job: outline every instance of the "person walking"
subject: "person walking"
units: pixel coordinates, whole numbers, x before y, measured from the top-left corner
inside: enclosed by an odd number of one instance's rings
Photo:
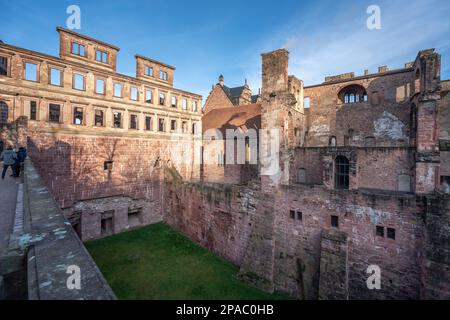
[[[3,180],[7,171],[8,167],[11,167],[12,172],[13,172],[12,176],[16,176],[15,163],[17,156],[15,152],[12,147],[13,146],[8,146],[8,148],[1,153],[0,158],[3,159],[3,165],[2,178]]]
[[[20,147],[18,153],[17,151],[16,167],[16,171],[15,176],[18,177],[20,176],[20,173],[22,170],[24,162],[27,156],[26,150],[24,147]]]

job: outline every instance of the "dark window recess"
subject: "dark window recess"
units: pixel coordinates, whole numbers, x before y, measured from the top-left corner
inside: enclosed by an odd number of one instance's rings
[[[149,130],[148,131],[152,130],[152,118],[147,116],[145,119],[145,130]]]
[[[393,228],[387,228],[387,238],[389,238],[395,240],[395,229]]]
[[[349,161],[346,157],[342,156],[338,156],[336,159],[335,164],[336,171],[335,175],[335,179],[336,189],[349,189]]]
[[[8,59],[5,57],[0,57],[0,75],[6,76],[7,75],[8,67]]]
[[[37,120],[37,108],[36,101],[30,101],[30,120]]]
[[[137,129],[137,116],[135,115],[131,115],[130,120],[130,128],[133,129]]]
[[[6,125],[8,121],[8,112],[9,114],[8,106],[5,102],[1,101],[0,102],[0,126]]]
[[[114,128],[120,128],[122,127],[121,122],[121,114],[122,113],[116,112],[113,114],[114,118]]]
[[[165,123],[164,119],[159,119],[159,130],[160,132],[164,132],[165,130]]]
[[[290,210],[290,217],[291,219],[295,219],[295,210]]]
[[[297,213],[297,219],[298,221],[302,221],[303,217],[302,211],[298,210]]]
[[[376,226],[376,235],[382,237],[384,237],[384,227],[382,226]]]
[[[52,122],[60,122],[60,105],[54,104],[50,104],[49,107],[49,121]]]
[[[331,218],[331,226],[337,228],[339,228],[339,217],[334,215],[332,215]]]
[[[78,107],[74,108],[74,124],[77,125],[82,125],[83,123],[83,109]]]
[[[440,176],[440,184],[442,185],[446,185],[450,186],[450,176]]]
[[[102,236],[111,235],[113,232],[113,217],[114,211],[108,211],[101,214],[101,234]]]
[[[103,111],[99,110],[96,110],[95,113],[95,126],[98,126],[99,127],[103,126]]]
[[[171,131],[175,131],[177,128],[176,124],[176,120],[171,120]]]
[[[113,168],[113,161],[109,160],[108,161],[104,161],[104,170],[106,170],[111,171]]]

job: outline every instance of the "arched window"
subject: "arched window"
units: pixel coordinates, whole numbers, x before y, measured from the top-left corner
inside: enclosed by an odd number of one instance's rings
[[[335,161],[335,183],[336,189],[344,190],[345,189],[349,189],[349,161],[346,157],[342,156],[338,156]]]
[[[6,103],[2,101],[0,101],[0,126],[6,125],[8,121],[8,107]]]
[[[340,100],[345,104],[348,104],[362,102],[366,102],[368,101],[368,97],[365,88],[359,85],[351,85],[344,88],[340,91],[339,96]]]

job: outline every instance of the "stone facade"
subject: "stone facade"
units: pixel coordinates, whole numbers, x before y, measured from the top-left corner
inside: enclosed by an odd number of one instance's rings
[[[0,56],[8,59],[7,73],[0,76],[0,105],[7,108],[7,129],[1,134],[6,143],[26,144],[30,155],[49,189],[83,240],[96,238],[163,220],[200,244],[219,254],[240,267],[239,278],[266,291],[282,291],[300,299],[450,299],[449,238],[449,163],[448,82],[440,80],[440,56],[433,50],[420,51],[415,61],[398,70],[379,69],[379,73],[357,76],[353,73],[327,77],[324,83],[305,87],[302,80],[288,73],[289,52],[283,49],[262,54],[262,89],[256,104],[248,90],[241,90],[237,100],[231,100],[221,78],[208,98],[203,119],[199,96],[173,88],[173,67],[140,55],[136,56],[137,72],[135,78],[119,74],[115,71],[117,47],[59,28],[61,39],[61,57],[57,58],[0,43]],[[257,162],[221,166],[220,157],[226,157],[223,140],[198,137],[210,129],[221,133],[229,127],[244,134],[251,128],[263,130],[256,136]],[[381,288],[372,290],[367,287],[368,269],[373,264],[381,269]],[[63,69],[61,87],[51,85],[52,67]],[[29,62],[36,65],[37,81],[24,80]],[[279,141],[272,155],[264,153],[274,146],[262,133]],[[85,76],[81,90],[73,89],[77,82],[75,74]],[[201,156],[219,160],[201,164]],[[278,164],[275,171],[264,170],[274,162]],[[104,94],[95,93],[102,84],[104,78]],[[55,105],[59,105],[59,115],[55,115]],[[147,100],[147,89],[154,90]],[[123,84],[117,92],[116,83]]]

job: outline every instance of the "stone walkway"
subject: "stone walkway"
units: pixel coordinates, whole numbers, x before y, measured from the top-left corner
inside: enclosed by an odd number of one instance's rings
[[[8,240],[13,228],[17,197],[18,187],[21,179],[10,177],[11,171],[9,168],[4,180],[0,180],[0,256],[8,245]],[[3,165],[1,165],[0,168],[3,169]]]

